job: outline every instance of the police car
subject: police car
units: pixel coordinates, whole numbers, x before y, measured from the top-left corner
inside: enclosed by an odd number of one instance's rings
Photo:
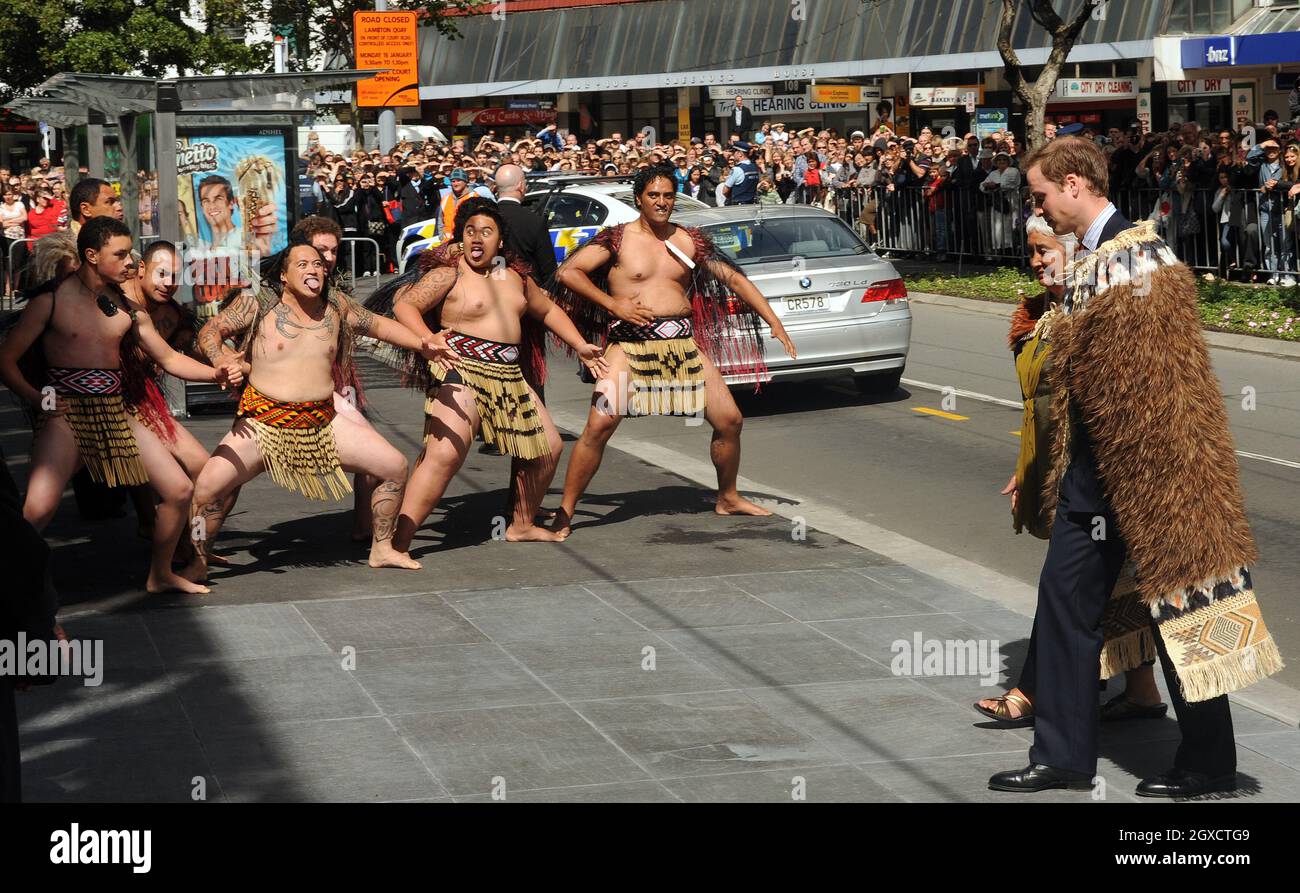
[[[550,176],[532,181],[539,185],[527,191],[523,204],[541,215],[547,222],[557,263],[603,228],[636,220],[639,214],[634,201],[631,177],[570,176]],[[442,240],[436,233],[437,219],[431,219],[404,227],[400,237],[400,269],[403,273],[420,252],[440,244]],[[708,205],[679,192],[675,202],[675,213],[708,209]]]

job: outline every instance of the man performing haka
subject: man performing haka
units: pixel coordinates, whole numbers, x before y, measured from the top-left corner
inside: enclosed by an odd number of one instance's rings
[[[772,513],[741,496],[736,488],[743,418],[711,354],[731,373],[759,383],[766,378],[760,318],[792,358],[797,353],[783,326],[757,288],[698,229],[681,227],[669,221],[674,208],[676,182],[672,168],[662,164],[639,171],[633,184],[640,219],[601,231],[566,261],[556,273],[555,301],[568,312],[588,340],[607,335],[609,373],[597,380],[587,422],[569,461],[562,503],[552,529],[567,538],[577,503],[598,470],[606,444],[625,415],[703,415],[712,427],[711,457],[718,475],[717,513],[767,516]]]
[[[381,318],[331,292],[321,252],[299,237],[266,264],[258,293],[242,292],[200,330],[199,347],[215,362],[227,355],[224,339],[243,333],[242,350],[251,366],[235,423],[195,482],[194,536],[212,540],[221,526],[221,500],[236,488],[266,470],[276,484],[314,499],[341,498],[350,491],[345,471],[376,475],[382,482],[371,497],[374,526],[369,561],[371,567],[420,568],[419,564],[393,545],[392,538],[408,465],[404,456],[373,429],[344,414],[336,414],[333,397],[338,363],[342,380],[349,378],[355,335],[368,335],[411,350],[427,350],[417,337],[394,321]],[[207,562],[200,548],[184,576],[201,580],[207,576]]]
[[[542,339],[525,335],[524,316],[537,320],[572,349],[595,375],[607,374],[600,347],[584,342],[571,320],[532,279],[526,266],[504,252],[507,230],[499,210],[487,199],[471,199],[458,208],[453,232],[458,246],[426,253],[421,266],[432,265],[414,284],[400,284],[395,292],[394,316],[439,352],[428,366],[425,443],[406,491],[393,546],[404,551],[459,469],[480,428],[485,441],[514,457],[515,505],[504,537],[509,541],[558,541],[559,535],[535,524],[536,513],[553,476],[562,450],[562,439],[521,368],[521,358],[535,371],[542,362]],[[441,331],[435,335],[425,317],[436,309]]]
[[[157,333],[148,315],[129,308],[121,286],[134,273],[130,230],[116,218],[102,217],[87,221],[77,236],[81,267],[49,292],[34,297],[0,351],[0,376],[13,392],[36,408],[39,414],[23,516],[41,531],[53,516],[69,479],[83,463],[95,481],[112,486],[151,484],[160,499],[154,526],[151,566],[146,586],[151,594],[166,591],[207,592],[207,588],[173,573],[170,564],[185,522],[194,485],[153,430],[128,411],[123,398],[124,356],[137,342],[149,358],[171,374],[184,379],[236,385],[243,379],[239,364],[232,361],[211,368],[174,351]],[[19,359],[39,340],[46,368],[44,389],[35,388],[20,368]]]
[[[294,226],[291,237],[297,236],[317,249],[326,263],[326,274],[331,290],[341,295],[347,303],[352,303],[353,297],[341,284],[341,276],[336,275],[343,233],[338,223],[328,218],[309,215]],[[356,367],[350,364],[347,379],[340,378],[343,368],[341,364],[335,364],[335,388],[333,399],[336,412],[346,414],[354,421],[367,428],[372,427],[365,413],[365,400]],[[356,474],[354,481],[354,499],[352,537],[353,541],[364,541],[371,538],[374,529],[370,508],[374,490],[382,482],[372,475]]]

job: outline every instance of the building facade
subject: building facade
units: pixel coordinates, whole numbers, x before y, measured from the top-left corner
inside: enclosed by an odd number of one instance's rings
[[[846,0],[508,0],[457,22],[462,38],[452,41],[421,28],[419,109],[407,110],[402,120],[431,124],[466,136],[491,128],[516,133],[552,122],[583,137],[653,128],[657,134],[725,136],[730,129],[726,112],[739,92],[759,125],[766,119],[792,126],[834,127],[841,132],[871,128],[878,99],[889,100],[896,130],[915,133],[923,126],[960,133],[1006,126],[1023,134],[1023,110],[1010,90],[996,46],[1000,5],[982,0],[926,0],[868,3]],[[1060,124],[1076,121],[1102,128],[1138,122],[1150,129],[1190,119],[1215,128],[1273,107],[1286,119],[1285,93],[1300,61],[1300,0],[1111,0],[1093,13],[1062,72],[1048,113]],[[1024,12],[1015,23],[1013,43],[1032,78],[1047,57],[1050,40]],[[1224,35],[1232,39],[1227,61],[1190,66],[1183,50]],[[1077,3],[1058,0],[1057,9],[1073,10]]]

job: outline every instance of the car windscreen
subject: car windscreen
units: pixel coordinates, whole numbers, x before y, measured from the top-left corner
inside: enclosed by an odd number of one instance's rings
[[[678,192],[675,197],[675,211],[680,212],[707,209],[708,205],[682,193]],[[610,197],[640,213],[635,202],[632,189],[610,192]]]
[[[763,219],[750,218],[727,223],[706,225],[702,227],[722,253],[740,264],[777,261],[798,257],[810,258],[864,255],[870,253],[865,244],[838,218],[817,216],[774,216]]]

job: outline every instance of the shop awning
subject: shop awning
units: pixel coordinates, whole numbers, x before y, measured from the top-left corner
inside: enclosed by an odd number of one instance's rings
[[[1299,32],[1293,36],[1300,43],[1300,5],[1294,5],[1283,8],[1266,8],[1258,10],[1257,14],[1244,21],[1239,28],[1233,30],[1237,35],[1255,34],[1271,34],[1283,32]]]
[[[511,13],[502,20],[479,14],[456,20],[462,37],[452,42],[422,28],[420,54],[421,99],[436,99],[477,95],[538,94],[810,79],[814,77],[863,77],[905,72],[961,70],[1002,66],[995,45],[1000,4],[983,0],[921,0],[875,4],[852,2],[807,2],[803,20],[792,18],[790,3],[767,0],[730,0],[720,3],[697,0],[660,0],[652,2]],[[1163,0],[1132,0],[1108,4],[1106,18],[1088,23],[1070,61],[1129,59],[1151,55],[1151,41],[1159,32]],[[1044,63],[1049,43],[1046,33],[1023,12],[1018,18],[1013,42],[1027,65]]]

